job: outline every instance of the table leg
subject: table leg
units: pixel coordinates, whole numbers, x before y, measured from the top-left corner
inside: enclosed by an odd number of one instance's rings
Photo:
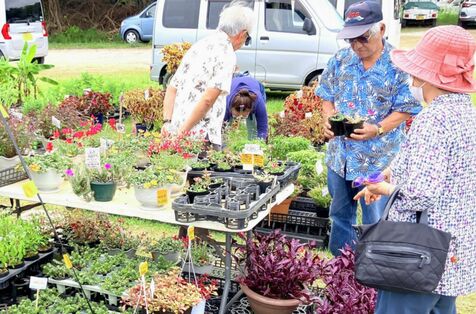
[[[220,307],[219,314],[225,314],[227,309],[227,301],[231,283],[231,266],[232,262],[231,258],[231,251],[232,237],[230,233],[226,233],[226,241],[225,264],[225,284],[223,290]]]

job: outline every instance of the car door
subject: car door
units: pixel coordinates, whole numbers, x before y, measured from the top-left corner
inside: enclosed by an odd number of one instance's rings
[[[305,76],[317,67],[319,41],[316,34],[310,35],[303,30],[303,25],[306,18],[313,20],[308,11],[299,0],[266,0],[262,2],[263,7],[258,28],[256,60],[256,78],[264,82],[268,86],[278,88],[281,86],[299,86],[304,83]]]
[[[145,41],[150,41],[152,37],[153,31],[154,20],[156,8],[156,3],[154,3],[149,6],[144,12],[141,16],[141,20],[142,38]]]
[[[219,16],[224,6],[230,3],[232,0],[208,0],[206,6],[202,7],[202,11],[198,34],[199,39],[209,35],[217,29],[219,21]],[[250,34],[252,39],[249,45],[245,45],[240,49],[236,51],[238,71],[243,72],[248,71],[253,77],[255,72],[255,58],[257,42],[256,37],[257,32],[256,25]],[[247,0],[246,2],[249,7],[253,9],[257,20],[259,4],[254,0]]]

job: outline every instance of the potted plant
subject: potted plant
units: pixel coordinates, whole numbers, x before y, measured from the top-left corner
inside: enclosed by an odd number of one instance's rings
[[[332,116],[328,118],[328,120],[331,126],[331,130],[334,134],[334,136],[340,136],[345,135],[344,121],[345,123],[346,121],[346,120],[345,116],[341,113],[337,113]]]
[[[209,177],[196,177],[193,179],[193,183],[190,185],[186,191],[186,193],[189,198],[189,203],[191,204],[193,203],[196,196],[202,195],[206,195],[210,193],[209,189],[210,179]]]
[[[123,105],[130,113],[134,121],[138,123],[135,124],[137,134],[143,133],[153,128],[155,123],[162,120],[162,116],[163,104],[165,93],[161,88],[147,88],[146,90],[142,89],[136,89],[126,92],[123,97]]]
[[[69,168],[69,161],[56,151],[50,153],[46,153],[42,155],[35,155],[24,158],[29,168],[32,178],[39,191],[44,192],[50,192],[58,190],[63,180],[63,174],[66,169]]]
[[[71,273],[69,269],[67,268],[66,267],[64,263],[58,260],[54,259],[51,262],[42,266],[42,271],[43,275],[49,278],[51,278],[55,280],[64,280],[71,277]]]
[[[353,117],[349,116],[346,116],[346,118],[344,122],[345,135],[346,137],[350,137],[353,132],[357,129],[359,129],[363,128],[364,121],[363,117],[362,119],[359,115],[357,115]]]
[[[301,244],[297,239],[289,239],[282,235],[278,229],[268,234],[262,234],[255,232],[252,237],[246,239],[242,236],[246,241],[245,246],[237,249],[234,257],[238,265],[243,265],[239,268],[241,275],[237,278],[243,291],[246,295],[255,314],[291,314],[300,304],[313,302],[316,298],[308,288],[319,278],[322,272],[322,262],[318,256],[311,251],[315,248],[315,244]]]
[[[209,190],[216,189],[223,185],[224,183],[224,182],[223,178],[217,177],[212,177],[214,178],[210,178],[210,182],[208,186]]]
[[[75,169],[66,169],[65,173],[68,180],[71,185],[73,193],[78,196],[89,202],[94,198],[93,193],[91,189],[91,185],[90,178],[87,171],[83,165],[75,166]]]
[[[8,263],[8,254],[9,246],[6,241],[0,241],[0,278],[7,276],[9,274]]]
[[[197,274],[211,274],[214,266],[213,263],[215,259],[211,248],[206,242],[200,241],[193,241],[192,244],[191,254],[192,256],[193,268]],[[183,268],[185,271],[192,270],[191,266],[187,265],[191,262],[188,260]]]
[[[149,245],[149,250],[152,255],[154,260],[158,260],[159,256],[163,256],[167,260],[174,262],[178,261],[182,254],[184,249],[184,242],[175,236],[173,237],[168,237],[164,235],[156,241]]]
[[[303,137],[297,136],[290,137],[281,135],[278,135],[270,139],[271,152],[271,156],[275,159],[280,160],[286,160],[287,153],[298,151],[309,149],[311,146],[310,140]]]
[[[185,171],[186,166],[186,162],[184,158],[177,157],[177,155],[173,155],[165,152],[157,154],[151,157],[151,162],[156,172],[161,172],[168,171],[168,180],[170,191],[172,196],[181,193],[186,182],[187,176],[187,171]]]
[[[208,283],[204,283],[199,280],[197,283],[187,281],[180,276],[181,270],[178,268],[174,268],[163,274],[158,274],[153,277],[155,289],[151,294],[150,284],[146,282],[146,297],[141,293],[142,285],[137,285],[128,290],[126,294],[122,298],[123,303],[128,306],[136,307],[138,304],[141,309],[145,309],[146,305],[149,312],[153,313],[176,314],[187,314],[191,313],[193,307],[199,304],[207,297],[209,298],[216,291],[217,287],[213,282]]]
[[[106,162],[103,166],[96,169],[89,169],[90,182],[90,186],[94,196],[94,200],[100,202],[108,202],[112,200],[115,194],[117,186],[117,178],[116,174],[112,165]]]
[[[7,122],[14,136],[17,143],[23,154],[28,153],[28,149],[31,147],[32,141],[34,137],[33,130],[28,130],[30,129],[30,125],[29,121],[24,118],[22,119],[17,118],[16,116],[11,115],[7,118]],[[4,126],[0,122],[0,141],[3,145],[0,145],[0,171],[16,166],[20,161],[17,155],[15,148],[8,135]]]
[[[217,172],[231,172],[232,170],[232,166],[228,163],[230,162],[225,161],[221,161],[217,163],[214,170]]]
[[[266,165],[264,168],[265,171],[272,175],[278,176],[283,175],[286,168],[286,165],[283,163],[277,161],[271,160],[266,164]]]
[[[96,92],[89,90],[85,90],[83,96],[80,98],[79,107],[75,108],[82,113],[90,117],[94,117],[96,123],[103,125],[104,117],[114,110],[114,108],[111,103],[111,94],[107,93]]]
[[[158,196],[157,194],[159,190],[166,190],[167,195],[166,198],[169,199],[168,194],[170,193],[167,186],[168,182],[168,172],[156,172],[153,167],[149,167],[144,170],[140,171],[133,171],[131,175],[127,178],[127,182],[134,187],[135,198],[139,201],[144,208],[154,209],[162,207],[167,204],[158,204]]]
[[[276,177],[272,175],[264,171],[265,172],[263,172],[259,174],[254,174],[254,177],[258,184],[260,188],[260,194],[262,194],[266,193],[267,188],[273,185],[275,178]]]
[[[141,238],[130,233],[125,230],[118,224],[112,224],[110,228],[101,229],[99,234],[100,246],[107,250],[109,255],[117,255],[123,253],[130,258],[135,258],[136,251],[139,246],[141,242]]]
[[[190,165],[193,171],[203,171],[209,168],[210,167],[210,163],[208,161],[202,160],[200,161],[194,162]]]

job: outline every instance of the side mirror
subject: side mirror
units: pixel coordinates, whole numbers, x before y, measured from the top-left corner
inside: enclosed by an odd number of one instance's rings
[[[153,17],[152,12],[148,11],[147,13],[146,11],[146,17],[152,17],[152,15]]]
[[[309,35],[315,35],[316,33],[316,29],[314,24],[312,20],[311,19],[306,17],[304,20],[303,28],[302,29]]]

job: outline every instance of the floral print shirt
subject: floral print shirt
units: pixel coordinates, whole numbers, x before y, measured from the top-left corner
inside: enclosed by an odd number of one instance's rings
[[[202,134],[208,138],[212,144],[222,145],[222,136],[221,131],[226,108],[226,97],[230,92],[232,77],[236,64],[236,55],[227,35],[223,31],[218,31],[202,39],[193,45],[185,55],[170,84],[177,89],[171,124],[171,130],[178,130],[183,123],[188,119],[207,88],[215,88],[222,91],[211,108],[206,115],[191,131],[196,134]]]
[[[359,116],[365,119],[367,123],[376,124],[383,120],[393,112],[409,113],[415,115],[421,110],[421,106],[412,96],[408,87],[408,75],[393,66],[389,56],[392,46],[384,41],[384,48],[381,56],[373,66],[366,71],[361,60],[350,48],[341,49],[328,63],[328,67],[323,73],[316,94],[324,100],[332,102],[338,112],[350,116]],[[399,149],[401,143],[404,139],[404,122],[399,127],[381,136],[363,141],[356,141],[342,136],[334,138],[329,142],[326,163],[332,170],[347,180],[352,180],[362,176],[366,177],[373,173],[379,172],[387,167]]]
[[[442,295],[455,296],[467,294],[476,291],[476,123],[476,110],[472,105],[470,96],[465,94],[446,94],[438,97],[416,117],[409,132],[407,140],[391,164],[392,176],[392,183],[401,186],[400,193],[390,211],[389,219],[395,221],[416,222],[416,211],[428,210],[429,226],[451,233],[452,238],[443,276],[435,292]]]

